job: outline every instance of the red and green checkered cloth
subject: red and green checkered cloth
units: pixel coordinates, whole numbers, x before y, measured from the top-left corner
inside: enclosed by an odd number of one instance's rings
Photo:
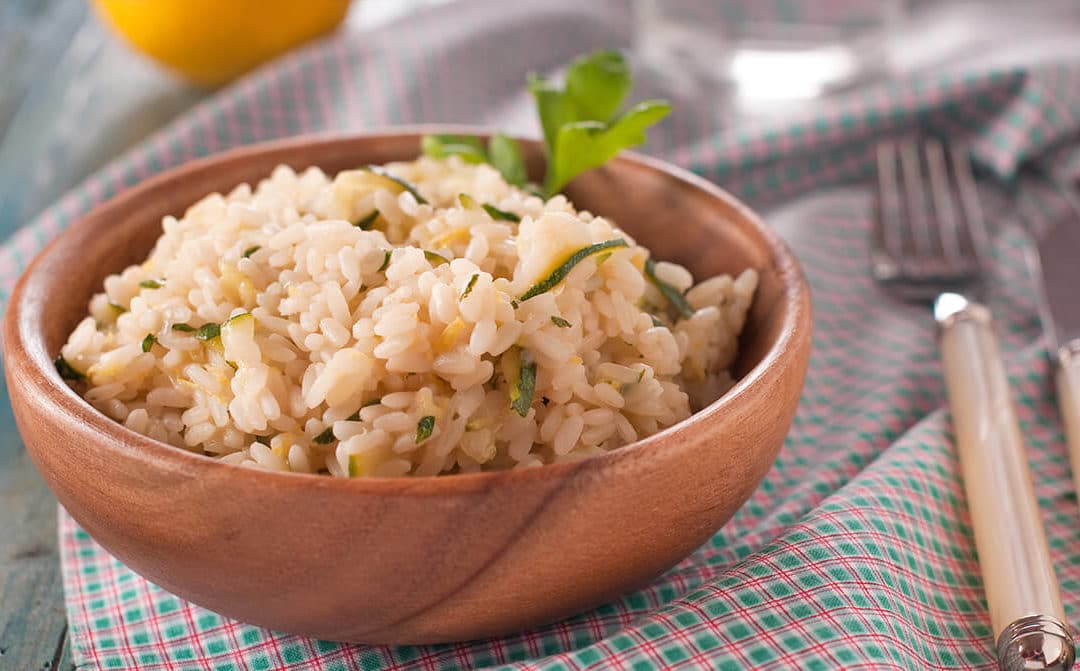
[[[714,106],[684,100],[654,134],[647,151],[689,167],[762,208],[804,264],[816,307],[815,344],[802,403],[785,446],[761,486],[730,522],[702,547],[644,590],[551,626],[495,640],[417,647],[343,645],[272,632],[230,620],[179,599],[142,579],[105,552],[61,510],[60,531],[67,608],[75,659],[80,668],[177,670],[529,668],[555,670],[614,668],[993,669],[992,637],[950,431],[932,324],[927,310],[884,300],[868,278],[866,256],[873,141],[919,128],[967,140],[981,166],[1007,179],[1026,160],[1041,159],[1058,174],[1080,173],[1080,59],[1067,62],[924,75],[853,93],[781,121],[728,126]],[[0,247],[0,303],[29,259],[66,225],[95,204],[153,173],[235,145],[315,131],[364,131],[423,121],[478,123],[535,134],[530,103],[521,87],[526,71],[554,69],[595,46],[628,47],[628,25],[595,3],[566,3],[542,8],[468,1],[444,7],[372,34],[343,34],[265,68],[202,104],[85,182]],[[1070,621],[1080,626],[1080,519],[1036,314],[1034,286],[1023,262],[1024,234],[999,225],[996,274],[989,302],[997,315],[1037,491]]]

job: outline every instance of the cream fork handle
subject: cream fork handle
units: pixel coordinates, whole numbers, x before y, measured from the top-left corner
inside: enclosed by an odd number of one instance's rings
[[[941,327],[940,345],[959,458],[1000,665],[1003,670],[1038,668],[1071,669],[1074,656],[1072,638],[1066,625],[1060,595],[1024,451],[1024,447],[990,313],[986,307],[951,293],[938,298],[938,320]],[[1042,655],[1046,666],[1024,666],[1024,661]],[[944,310],[940,307],[946,295],[955,298],[953,309]]]
[[[1063,418],[1074,478],[1080,492],[1080,339],[1063,345],[1057,353],[1056,377],[1059,409]]]

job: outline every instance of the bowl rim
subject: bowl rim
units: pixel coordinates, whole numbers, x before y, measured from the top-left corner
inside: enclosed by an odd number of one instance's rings
[[[25,375],[19,382],[35,391],[44,404],[39,413],[56,413],[59,422],[80,424],[101,435],[104,443],[134,459],[156,467],[187,472],[217,471],[246,479],[251,485],[295,486],[342,489],[356,493],[420,495],[461,494],[483,490],[498,484],[550,479],[557,483],[579,469],[596,468],[662,448],[670,436],[686,431],[737,404],[767,383],[767,373],[787,353],[798,351],[798,340],[809,340],[812,327],[809,289],[800,265],[784,241],[745,204],[715,184],[675,164],[631,151],[623,151],[609,163],[660,173],[683,182],[720,201],[743,217],[764,242],[782,287],[780,302],[785,314],[778,338],[762,358],[719,398],[687,418],[656,433],[606,453],[576,460],[528,468],[429,476],[342,478],[318,474],[266,470],[242,466],[161,442],[134,431],[100,412],[59,377],[40,337],[22,317],[27,288],[40,267],[66,237],[83,228],[94,227],[110,210],[119,209],[145,192],[162,187],[184,175],[211,171],[220,164],[309,146],[382,139],[417,139],[425,133],[469,134],[488,137],[498,131],[478,126],[435,124],[390,127],[363,133],[314,133],[249,144],[189,160],[137,182],[92,207],[46,245],[23,272],[9,298],[3,331],[4,367],[10,372],[15,366],[38,375]],[[539,143],[535,138],[514,138],[525,143]]]

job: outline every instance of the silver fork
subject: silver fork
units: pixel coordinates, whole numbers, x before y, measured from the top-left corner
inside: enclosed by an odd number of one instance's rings
[[[996,645],[999,668],[1008,671],[1024,669],[1072,669],[1075,654],[1071,634],[1068,629],[1005,372],[989,309],[976,300],[987,275],[989,239],[971,167],[964,149],[933,139],[913,138],[879,144],[877,151],[878,183],[875,224],[871,242],[871,274],[886,291],[906,301],[933,302],[933,314],[940,328],[940,347],[957,448]]]

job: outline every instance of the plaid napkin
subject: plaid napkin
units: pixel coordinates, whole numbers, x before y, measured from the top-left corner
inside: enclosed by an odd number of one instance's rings
[[[931,319],[925,309],[885,301],[866,276],[871,146],[877,138],[919,127],[968,139],[981,166],[1007,179],[1027,160],[1040,157],[1059,174],[1080,173],[1080,61],[1045,61],[924,75],[848,95],[778,123],[762,121],[730,127],[711,105],[680,100],[673,117],[658,128],[647,151],[693,169],[759,207],[780,204],[767,218],[787,239],[804,266],[816,304],[815,346],[802,404],[778,461],[750,500],[710,541],[648,587],[561,623],[496,640],[418,647],[357,646],[305,639],[235,622],[181,600],[140,578],[103,550],[61,510],[59,516],[66,603],[75,658],[80,668],[177,670],[537,668],[554,670],[600,668],[994,669],[991,632],[949,426]],[[630,31],[619,2],[522,4],[463,1],[371,34],[345,34],[281,60],[201,105],[91,178],[0,247],[0,303],[33,253],[92,205],[162,169],[236,145],[306,132],[374,130],[390,124],[436,121],[479,123],[536,133],[521,83],[527,70],[554,70],[579,53],[600,46],[628,47]],[[1000,226],[992,307],[996,313],[1044,520],[1072,627],[1080,625],[1080,520],[1035,311],[1033,284],[1023,262],[1024,235]]]

